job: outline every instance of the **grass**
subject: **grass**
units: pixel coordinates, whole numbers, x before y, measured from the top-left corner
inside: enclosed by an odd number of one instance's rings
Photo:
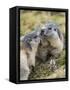
[[[45,11],[47,12],[43,11],[42,12],[40,11],[32,11],[26,10],[28,11],[21,10],[20,13],[20,36],[24,35],[34,30],[34,29],[37,25],[41,25],[48,21],[53,21],[57,23],[59,25],[61,32],[65,34],[65,14],[64,13],[60,13],[52,12],[52,13]],[[34,71],[32,71],[29,77],[30,80],[39,79],[45,79],[49,76],[53,74],[55,72],[49,71],[49,70],[47,62],[45,63],[40,62],[40,60],[37,60],[36,63],[36,67],[35,65]],[[63,66],[65,66],[65,50],[63,50],[61,54],[57,60],[56,62],[58,67],[59,68]],[[63,72],[63,69],[62,70]]]
[[[54,72],[49,70],[48,63],[46,63],[48,62],[44,63],[39,60],[36,60],[36,65],[34,69],[34,71],[32,71],[29,77],[30,80],[39,79],[47,79],[47,77],[48,77],[54,73]],[[56,62],[56,63],[58,67],[58,71],[56,72],[58,72],[60,68],[61,67],[65,67],[65,49],[62,53],[62,55],[60,55]],[[64,77],[65,73],[63,73],[64,74],[60,73],[61,76],[61,74],[63,75]],[[62,70],[62,73],[64,70],[64,68],[60,70]],[[59,73],[55,73],[57,74]],[[59,78],[59,77],[58,76],[58,78]]]

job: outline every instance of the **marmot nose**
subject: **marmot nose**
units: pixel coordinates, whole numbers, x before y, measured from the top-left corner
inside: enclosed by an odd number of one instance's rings
[[[44,33],[44,36],[47,36],[47,33]]]
[[[51,26],[50,28],[49,26],[48,30],[52,30]]]

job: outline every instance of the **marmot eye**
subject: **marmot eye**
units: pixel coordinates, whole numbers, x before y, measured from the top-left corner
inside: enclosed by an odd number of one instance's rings
[[[51,30],[53,28],[49,27],[48,30]]]
[[[37,38],[37,36],[34,36],[34,38]]]
[[[56,31],[56,29],[53,30]]]

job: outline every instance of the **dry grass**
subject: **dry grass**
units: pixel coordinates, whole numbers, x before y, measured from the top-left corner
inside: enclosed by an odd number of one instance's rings
[[[25,11],[21,10],[20,13],[20,36],[25,35],[25,34],[30,32],[33,31],[36,26],[39,25],[43,24],[48,21],[53,21],[57,23],[57,25],[58,23],[61,31],[62,32],[65,34],[65,14],[63,13],[59,13],[51,12],[53,13],[48,12],[44,12],[43,10],[43,12],[37,11]],[[64,77],[65,74],[64,69],[61,68],[65,66],[65,49],[61,54],[61,55],[58,59],[57,61],[58,69],[56,72],[54,72],[49,71],[48,65],[46,61],[46,63],[43,63],[38,60],[36,62],[36,68],[35,66],[34,71],[32,71],[29,77],[30,80],[37,79],[42,79],[53,78],[55,75],[57,78],[61,78],[59,77],[61,76]],[[60,73],[60,76],[58,75],[57,76],[57,72]],[[63,71],[63,76],[61,74],[62,74]]]

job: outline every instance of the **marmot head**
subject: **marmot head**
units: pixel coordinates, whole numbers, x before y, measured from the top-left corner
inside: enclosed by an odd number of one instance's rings
[[[40,31],[38,32],[34,33],[36,32],[32,33],[34,32],[28,34],[23,37],[23,35],[20,39],[20,43],[21,42],[26,45],[25,46],[25,47],[30,49],[31,51],[33,47],[37,47],[40,42]]]
[[[52,22],[48,22],[42,27],[41,31],[41,35],[46,38],[51,38],[55,39],[60,38],[62,41],[62,38],[63,40],[62,35],[60,31],[59,27],[56,23]]]

